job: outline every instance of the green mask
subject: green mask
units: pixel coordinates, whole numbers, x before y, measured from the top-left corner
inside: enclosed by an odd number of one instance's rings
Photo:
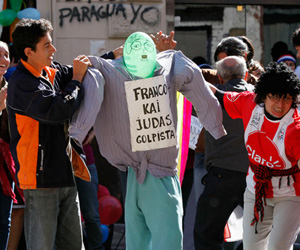
[[[135,32],[128,37],[124,45],[123,56],[126,67],[131,74],[144,78],[148,78],[153,77],[156,63],[156,47],[153,41],[150,36],[145,33],[141,32]]]

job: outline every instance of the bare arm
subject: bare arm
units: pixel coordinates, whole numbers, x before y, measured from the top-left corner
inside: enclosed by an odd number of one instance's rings
[[[114,58],[116,59],[122,56],[123,56],[123,51],[124,45],[121,45],[121,46],[113,50]]]
[[[214,95],[216,93],[217,89],[214,85],[208,82],[206,82],[210,88]]]

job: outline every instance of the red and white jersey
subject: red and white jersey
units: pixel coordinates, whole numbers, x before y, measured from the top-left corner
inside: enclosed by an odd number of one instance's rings
[[[250,162],[257,165],[261,165],[280,170],[288,169],[295,165],[300,158],[300,117],[297,109],[291,108],[287,114],[280,120],[270,120],[265,116],[264,105],[257,105],[254,101],[255,94],[251,92],[244,92],[240,93],[230,92],[226,92],[223,99],[225,108],[228,114],[233,118],[239,118],[243,119],[245,133],[244,136]],[[281,182],[281,187],[279,188],[280,177],[273,177],[267,184],[267,190],[266,197],[269,198],[283,196],[300,196],[300,173],[296,173],[295,180],[290,175],[290,186],[288,185],[287,176],[283,176]],[[247,178],[247,187],[251,193],[255,193],[255,185],[254,174],[249,167]]]

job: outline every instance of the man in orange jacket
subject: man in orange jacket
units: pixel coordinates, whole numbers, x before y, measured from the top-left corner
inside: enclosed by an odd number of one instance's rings
[[[24,190],[25,202],[25,215],[24,220],[27,249],[82,249],[82,236],[77,193],[71,161],[75,154],[71,151],[70,140],[68,134],[69,121],[80,104],[84,94],[81,83],[89,63],[87,56],[77,56],[73,62],[73,67],[61,65],[53,60],[53,56],[56,50],[52,43],[51,35],[52,27],[50,22],[44,19],[37,20],[23,19],[17,25],[13,35],[14,46],[21,59],[20,63],[10,79],[7,97],[7,106],[9,117],[11,136],[11,150],[16,166],[19,186]],[[83,168],[87,167],[82,163]]]

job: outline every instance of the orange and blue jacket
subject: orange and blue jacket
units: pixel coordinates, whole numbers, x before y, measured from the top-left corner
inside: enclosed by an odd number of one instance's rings
[[[69,187],[75,185],[72,165],[71,161],[72,153],[68,131],[69,122],[72,116],[80,104],[84,94],[81,84],[77,81],[72,80],[73,71],[71,66],[63,66],[55,62],[49,67],[44,67],[43,72],[47,74],[42,75],[38,72],[29,64],[22,60],[16,70],[12,75],[8,83],[7,102],[7,107],[9,118],[9,123],[11,138],[10,149],[16,165],[17,177],[20,188],[25,189],[48,188]]]

